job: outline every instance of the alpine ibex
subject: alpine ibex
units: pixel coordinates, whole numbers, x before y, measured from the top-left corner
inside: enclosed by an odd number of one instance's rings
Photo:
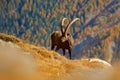
[[[63,50],[63,54],[65,57],[65,51],[68,50],[69,54],[71,60],[72,58],[72,54],[71,54],[74,43],[74,41],[72,35],[69,33],[68,32],[69,27],[75,22],[80,19],[78,18],[76,18],[70,22],[69,23],[65,29],[63,28],[64,24],[64,23],[67,18],[63,18],[62,21],[61,26],[61,30],[53,32],[51,35],[51,50],[53,50],[56,45],[56,47],[55,51],[57,51],[61,48]]]

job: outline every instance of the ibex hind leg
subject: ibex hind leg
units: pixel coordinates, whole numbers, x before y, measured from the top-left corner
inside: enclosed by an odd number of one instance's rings
[[[65,56],[65,49],[61,49],[63,50],[63,56]]]
[[[54,50],[55,46],[56,45],[52,45],[51,48],[51,50]]]
[[[58,45],[55,50],[57,53],[59,49]]]

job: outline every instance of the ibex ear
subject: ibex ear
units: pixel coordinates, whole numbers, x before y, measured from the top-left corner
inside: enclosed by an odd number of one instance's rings
[[[61,27],[61,31],[63,35],[64,33],[64,28],[63,28],[65,20],[67,20],[67,18],[63,18],[62,20]]]
[[[66,28],[64,34],[65,32],[65,36],[66,35],[70,26],[75,22],[81,19],[78,18],[76,18],[70,22]]]

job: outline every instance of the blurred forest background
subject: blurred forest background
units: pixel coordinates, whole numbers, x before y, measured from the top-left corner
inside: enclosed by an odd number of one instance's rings
[[[38,46],[45,46],[47,49],[50,45],[50,35],[53,31],[61,29],[60,28],[60,26],[62,18],[65,17],[71,20],[77,17],[80,18],[80,21],[75,23],[71,26],[70,30],[75,40],[75,45],[79,44],[82,41],[87,37],[88,41],[85,42],[85,43],[90,41],[89,36],[95,39],[93,40],[92,44],[94,45],[89,44],[85,44],[90,47],[88,47],[83,50],[80,51],[88,54],[86,55],[91,57],[96,56],[101,57],[102,59],[105,54],[103,53],[107,54],[106,49],[108,48],[108,44],[112,41],[115,45],[114,53],[115,53],[114,57],[120,59],[120,1],[118,0],[0,0],[0,32],[3,33],[13,35],[24,40],[29,43],[34,44]]]

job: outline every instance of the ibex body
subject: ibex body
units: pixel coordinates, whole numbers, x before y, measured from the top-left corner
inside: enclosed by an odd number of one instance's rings
[[[66,19],[67,18],[63,18],[61,28],[61,30],[53,32],[51,35],[51,49],[53,50],[56,45],[56,50],[54,51],[58,51],[60,48],[63,50],[63,55],[65,55],[65,51],[68,50],[70,57],[71,60],[72,58],[72,54],[71,54],[74,43],[74,41],[72,35],[69,33],[68,32],[69,27],[76,21],[80,19],[77,18],[75,19],[67,25],[66,29],[63,29],[64,22]]]

